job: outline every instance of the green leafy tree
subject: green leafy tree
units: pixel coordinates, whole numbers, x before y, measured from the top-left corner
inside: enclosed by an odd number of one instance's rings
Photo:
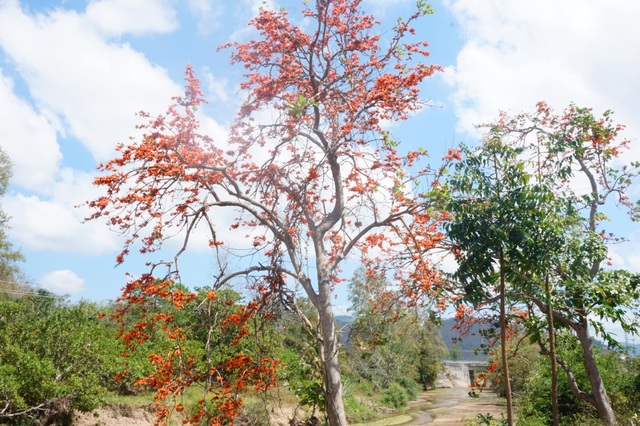
[[[357,378],[370,381],[377,389],[389,389],[395,381],[404,388],[414,393],[412,383],[419,383],[425,389],[434,386],[441,365],[440,360],[446,356],[446,348],[441,339],[439,331],[424,312],[415,307],[409,308],[402,303],[400,295],[392,290],[386,279],[382,276],[369,274],[363,269],[358,269],[349,284],[351,308],[353,319],[349,335],[349,343],[346,355],[348,372]]]
[[[637,175],[640,164],[636,162],[626,163],[620,158],[629,143],[628,139],[619,141],[619,133],[624,126],[614,124],[611,111],[607,111],[597,118],[590,109],[571,105],[561,114],[555,114],[545,103],[539,103],[535,112],[510,117],[503,113],[498,122],[491,124],[491,138],[498,138],[522,149],[524,157],[530,159],[534,173],[546,182],[552,182],[554,196],[565,204],[566,215],[580,218],[578,225],[569,227],[565,233],[567,240],[553,262],[549,278],[553,291],[549,301],[548,293],[531,291],[526,297],[541,312],[552,317],[555,322],[570,331],[579,341],[590,391],[584,391],[573,378],[574,372],[560,356],[553,357],[566,372],[574,396],[595,406],[602,423],[615,424],[617,420],[602,380],[602,376],[595,359],[591,335],[591,328],[610,345],[618,344],[604,326],[603,319],[617,323],[628,333],[637,333],[639,329],[640,277],[627,271],[605,269],[607,258],[607,244],[621,240],[605,229],[607,218],[603,209],[616,207],[628,211],[631,220],[638,220],[639,206],[629,199],[628,189]],[[542,283],[530,286],[529,290],[544,289]],[[537,277],[533,274],[522,277],[534,283]]]
[[[543,202],[542,189],[530,184],[529,174],[525,171],[525,164],[518,159],[518,151],[504,144],[498,139],[489,139],[475,150],[463,147],[464,158],[456,166],[456,174],[447,182],[454,192],[445,207],[453,216],[444,226],[459,265],[453,278],[462,285],[464,299],[476,306],[487,304],[498,305],[500,338],[504,393],[507,401],[507,422],[513,425],[513,415],[511,389],[507,359],[508,307],[514,289],[507,287],[511,280],[514,258],[519,258],[519,252],[525,239],[531,215]],[[465,312],[463,304],[460,312]]]
[[[503,115],[498,122],[491,125],[489,134],[476,157],[474,153],[458,165],[458,173],[450,184],[464,195],[450,200],[453,219],[447,227],[460,261],[457,277],[466,285],[466,297],[476,302],[492,301],[492,283],[499,282],[499,299],[502,303],[506,283],[512,300],[528,310],[521,317],[533,340],[538,342],[543,352],[551,357],[553,372],[555,362],[564,370],[574,396],[593,405],[604,424],[615,424],[616,420],[595,359],[590,332],[591,326],[611,345],[617,344],[603,326],[603,319],[620,323],[627,332],[637,332],[638,328],[638,276],[625,271],[603,269],[607,254],[607,244],[615,238],[601,229],[605,217],[600,209],[614,200],[629,211],[632,219],[637,219],[638,209],[627,198],[626,191],[637,173],[638,163],[617,169],[612,166],[628,142],[615,142],[620,127],[612,124],[609,111],[601,118],[594,117],[590,110],[571,106],[558,117],[542,102],[535,113],[509,117]],[[582,348],[583,363],[591,392],[583,391],[576,378],[575,367],[555,353],[554,336],[557,327],[571,332]],[[578,176],[587,184],[587,189],[582,191]],[[554,403],[554,423],[558,423],[557,408]],[[505,352],[501,363],[507,367]],[[507,351],[504,338],[502,351]]]
[[[48,292],[42,290],[33,295],[0,301],[0,412],[0,421],[32,419],[46,425],[51,422],[68,423],[74,409],[85,411],[95,408],[100,402],[117,370],[118,355],[113,343],[113,335],[97,320],[97,307],[84,302],[72,305]]]

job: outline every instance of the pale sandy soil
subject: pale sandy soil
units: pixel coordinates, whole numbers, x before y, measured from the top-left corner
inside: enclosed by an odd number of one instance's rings
[[[107,407],[98,409],[88,413],[75,412],[73,425],[84,426],[148,426],[154,423],[155,418],[154,414],[142,408],[136,408],[124,406]]]

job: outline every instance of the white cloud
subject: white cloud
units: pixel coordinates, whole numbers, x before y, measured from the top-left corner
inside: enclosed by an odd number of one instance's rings
[[[100,221],[83,224],[83,219],[90,214],[86,208],[76,209],[75,206],[96,198],[103,189],[92,186],[94,171],[84,172],[65,167],[57,137],[62,136],[83,145],[98,162],[113,158],[115,146],[137,132],[134,128],[140,121],[134,113],[143,109],[153,114],[165,111],[171,97],[182,93],[182,88],[168,77],[166,70],[155,65],[127,44],[108,41],[107,37],[128,34],[136,35],[170,31],[178,25],[168,1],[141,1],[133,2],[118,0],[92,1],[84,13],[59,8],[46,13],[31,13],[21,9],[17,1],[0,1],[0,52],[24,85],[19,92],[12,80],[0,68],[0,125],[3,131],[2,145],[15,163],[12,191],[3,202],[3,207],[12,217],[10,235],[18,245],[26,249],[76,252],[99,254],[120,247],[117,236]],[[225,130],[215,120],[204,117],[203,126],[219,141],[227,136]]]
[[[92,180],[89,175],[66,168],[61,173],[58,180],[53,186],[50,197],[11,193],[3,201],[3,208],[11,217],[9,235],[21,246],[28,249],[95,254],[101,254],[118,248],[120,244],[116,234],[108,229],[101,221],[83,223],[84,218],[90,214],[87,208],[75,208],[87,200],[96,198],[99,189],[91,185]]]
[[[223,14],[223,9],[222,5],[214,0],[188,0],[188,7],[191,13],[198,23],[198,30],[200,34],[209,34],[214,29],[220,26],[219,20]]]
[[[174,10],[166,0],[93,0],[86,8],[86,17],[90,25],[106,35],[118,36],[124,34],[140,35],[144,34],[169,32],[177,28],[178,24]]]
[[[455,105],[461,129],[473,134],[473,126],[496,118],[498,110],[509,110],[514,113],[533,109],[536,101],[545,100],[557,109],[562,109],[572,101],[581,106],[592,106],[597,113],[610,108],[617,112],[617,120],[631,124],[640,108],[640,99],[636,95],[640,90],[640,81],[637,77],[640,67],[640,57],[631,53],[640,51],[640,27],[636,26],[635,17],[640,15],[640,3],[630,0],[604,4],[594,0],[571,0],[560,2],[545,0],[534,2],[523,0],[492,0],[480,2],[469,0],[453,0],[448,3],[464,31],[465,44],[458,55],[456,65],[445,73],[447,81],[453,86]]]
[[[208,67],[204,67],[203,72],[203,82],[208,94],[207,99],[210,104],[217,104],[228,105],[234,102],[240,103],[239,101],[235,100],[232,91],[233,88],[229,81],[226,77],[217,77]],[[236,87],[236,92],[239,92],[239,87]]]
[[[142,109],[153,113],[162,111],[171,97],[181,93],[180,87],[169,78],[165,70],[153,65],[140,53],[125,44],[108,43],[97,29],[93,28],[91,19],[76,12],[57,10],[47,15],[29,15],[18,7],[9,5],[0,8],[0,46],[16,65],[40,111],[53,115],[49,120],[59,119],[71,136],[76,137],[91,153],[95,159],[102,161],[111,156],[116,143],[124,141],[133,133],[137,120],[133,113]]]
[[[12,184],[17,185],[29,190],[40,191],[50,186],[59,167],[62,157],[56,138],[56,131],[52,124],[43,115],[36,111],[26,102],[15,95],[13,91],[13,81],[3,74],[3,70],[0,67],[0,125],[3,135],[1,145],[10,158],[13,164],[13,173]]]
[[[116,246],[112,244],[112,237],[103,224],[82,225],[82,216],[70,209],[68,205],[54,200],[44,200],[37,197],[19,194],[5,198],[6,211],[12,216],[11,223],[12,228],[9,232],[10,236],[21,244],[25,248],[37,250],[47,250],[63,252],[78,252],[98,254],[110,249],[114,250]]]
[[[39,280],[40,286],[43,288],[58,294],[76,294],[82,292],[84,288],[84,279],[80,277],[72,271],[68,270],[57,270],[44,274]]]

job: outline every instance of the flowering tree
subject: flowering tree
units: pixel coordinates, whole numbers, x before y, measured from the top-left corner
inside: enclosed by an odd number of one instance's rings
[[[164,240],[180,231],[185,244],[172,259],[151,263],[149,274],[131,281],[125,288],[122,299],[141,304],[150,297],[163,297],[178,306],[195,297],[187,292],[174,290],[171,283],[179,280],[178,260],[195,232],[208,231],[210,246],[220,259],[237,253],[221,236],[220,217],[236,215],[230,227],[245,236],[249,244],[242,254],[253,262],[233,271],[221,260],[217,286],[243,276],[252,287],[257,297],[231,320],[240,325],[276,299],[289,306],[310,329],[312,324],[295,304],[294,285],[302,288],[318,312],[319,330],[314,330],[321,360],[325,404],[330,425],[345,425],[338,343],[332,305],[333,288],[341,282],[340,265],[350,255],[359,254],[366,268],[392,272],[412,300],[432,289],[436,276],[423,255],[440,240],[436,219],[415,187],[418,177],[429,175],[429,170],[418,170],[415,163],[425,152],[399,153],[397,144],[383,128],[384,122],[402,120],[421,107],[418,85],[440,68],[415,60],[428,55],[426,42],[407,43],[414,33],[411,22],[432,10],[421,1],[416,12],[406,20],[400,20],[384,42],[376,32],[381,24],[360,10],[360,0],[317,0],[303,10],[305,26],[295,26],[284,11],[263,10],[249,23],[260,33],[256,40],[222,46],[231,49],[231,62],[244,65],[246,79],[240,87],[248,94],[231,128],[227,147],[200,132],[196,110],[204,101],[192,68],[186,68],[187,91],[162,115],[148,118],[141,141],[118,147],[119,156],[100,167],[105,174],[94,181],[105,189],[106,195],[88,203],[95,210],[90,219],[104,218],[129,237],[117,261],[121,263],[135,242],[144,254],[158,249]],[[271,363],[245,358],[236,358],[231,368],[254,363],[259,388],[264,388],[264,369],[258,368]],[[219,422],[232,417],[236,405],[226,399],[224,417]],[[259,120],[265,111],[277,118],[266,122]],[[180,383],[193,382],[183,377]]]

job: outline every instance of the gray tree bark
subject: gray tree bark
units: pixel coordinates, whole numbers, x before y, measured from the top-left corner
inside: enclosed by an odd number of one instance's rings
[[[588,320],[584,317],[579,326],[575,328],[576,333],[582,347],[583,353],[584,366],[591,386],[594,400],[594,404],[603,423],[609,425],[617,425],[616,417],[612,407],[602,380],[602,378],[596,363],[589,331]]]

